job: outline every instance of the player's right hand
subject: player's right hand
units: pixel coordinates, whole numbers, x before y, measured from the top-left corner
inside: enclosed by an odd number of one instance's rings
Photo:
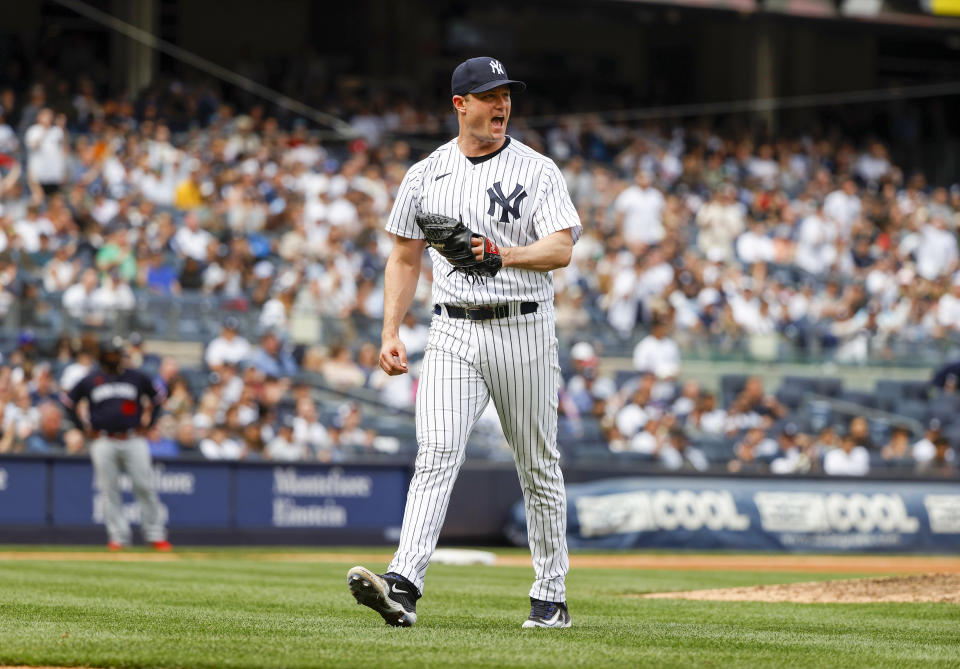
[[[380,353],[379,362],[381,369],[391,376],[403,374],[408,372],[407,359],[405,347],[398,337],[384,337]]]

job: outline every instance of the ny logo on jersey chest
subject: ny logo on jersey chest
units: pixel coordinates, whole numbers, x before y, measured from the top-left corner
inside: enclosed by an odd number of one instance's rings
[[[509,196],[504,195],[500,182],[496,182],[492,187],[487,189],[487,193],[490,198],[490,204],[487,213],[490,217],[496,214],[496,206],[499,204],[501,208],[499,222],[506,223],[510,221],[509,216],[513,216],[514,222],[521,217],[520,207],[521,203],[528,195],[522,185],[517,184]]]

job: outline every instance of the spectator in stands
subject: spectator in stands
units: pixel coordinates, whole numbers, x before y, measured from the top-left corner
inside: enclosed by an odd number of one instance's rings
[[[28,385],[32,405],[38,406],[46,402],[59,402],[59,389],[53,376],[51,364],[47,362],[43,362],[36,365],[33,369],[32,377]]]
[[[56,248],[53,258],[47,262],[43,270],[43,289],[49,293],[56,293],[64,291],[75,283],[81,267],[81,262],[79,258],[74,257],[76,246],[72,241],[65,241]]]
[[[64,291],[62,298],[63,306],[69,316],[85,325],[96,327],[103,324],[105,315],[97,296],[99,281],[96,270],[88,267],[80,276],[80,282],[71,286]]]
[[[590,343],[581,341],[575,344],[571,349],[571,360],[573,368],[573,374],[567,382],[564,390],[576,408],[579,415],[599,418],[603,416],[606,410],[606,401],[616,393],[616,384],[610,377],[601,375],[598,370],[599,359],[594,348]]]
[[[737,190],[734,185],[724,185],[712,193],[712,199],[697,212],[696,223],[700,229],[697,239],[698,248],[708,260],[716,262],[728,262],[734,259],[733,242],[745,230],[745,208],[736,200]]]
[[[756,473],[766,470],[766,465],[757,452],[759,446],[765,438],[764,431],[758,426],[747,430],[742,439],[738,441],[734,448],[734,458],[727,462],[727,470],[732,473]]]
[[[228,430],[226,425],[217,424],[213,427],[209,435],[199,443],[199,449],[205,459],[214,460],[239,460],[242,454],[244,445],[242,441],[233,437]]]
[[[140,268],[140,274],[138,278],[138,284],[153,293],[164,296],[181,295],[182,288],[179,282],[177,271],[173,264],[169,262],[162,250],[149,251]]]
[[[910,448],[910,431],[907,427],[900,425],[894,425],[891,431],[891,435],[889,440],[882,448],[880,453],[882,464],[888,467],[903,468],[913,467],[914,463]]]
[[[711,392],[705,392],[700,398],[694,411],[689,416],[687,422],[688,427],[705,433],[718,435],[723,434],[726,430],[728,418],[727,414],[723,409],[716,407],[716,395]]]
[[[54,112],[49,108],[43,108],[36,114],[36,123],[30,126],[24,137],[24,143],[28,151],[27,168],[27,176],[30,181],[38,185],[48,195],[59,189],[66,179],[67,151],[66,116],[60,113],[54,118]],[[24,121],[28,117],[24,114]]]
[[[264,427],[260,423],[255,421],[244,426],[240,431],[240,439],[241,447],[240,460],[258,462],[268,460],[268,456],[265,450],[264,435]]]
[[[307,452],[303,443],[296,440],[294,434],[294,417],[285,415],[278,423],[275,436],[268,441],[265,452],[269,459],[275,461],[299,461],[307,458]]]
[[[665,232],[662,222],[662,213],[665,203],[663,193],[653,185],[653,173],[642,169],[636,172],[636,183],[622,191],[614,202],[613,208],[616,215],[615,224],[621,236],[629,248],[634,249],[657,244],[663,240]]]
[[[178,424],[172,415],[164,415],[157,419],[147,432],[147,439],[151,457],[175,458],[180,456],[181,450],[176,437]]]
[[[29,437],[38,429],[40,418],[40,413],[37,407],[31,405],[29,389],[25,383],[19,383],[13,387],[10,399],[3,410],[3,433],[0,437],[0,453],[21,452],[25,450]]]
[[[214,339],[208,344],[204,357],[204,361],[211,370],[218,371],[226,363],[236,365],[249,357],[251,353],[250,343],[239,333],[240,323],[238,317],[230,315],[224,318],[220,335]]]
[[[629,399],[615,414],[614,425],[618,436],[623,439],[629,441],[652,419],[659,417],[661,412],[652,400],[651,393],[655,377],[648,373],[643,375],[637,380]]]
[[[738,406],[743,414],[755,414],[761,417],[763,424],[768,427],[775,420],[781,419],[787,415],[788,409],[776,399],[774,395],[765,392],[763,381],[759,376],[751,376],[747,380],[742,391],[735,399],[731,406]]]
[[[249,360],[253,367],[263,374],[280,378],[294,376],[297,372],[297,364],[293,357],[285,348],[278,334],[272,330],[268,330],[261,337],[260,346],[250,354]]]
[[[689,438],[680,427],[671,427],[668,432],[668,437],[659,452],[659,462],[664,468],[672,471],[683,469],[704,472],[709,469],[709,461],[701,450],[691,445]]]
[[[44,401],[37,406],[37,425],[25,441],[25,452],[39,454],[61,453],[65,452],[65,436],[68,431],[63,429],[63,414],[58,404],[51,401]]]
[[[857,445],[865,448],[869,451],[875,451],[876,447],[871,437],[870,432],[869,424],[866,418],[862,416],[855,416],[850,421],[848,428],[848,433],[854,440]]]
[[[936,454],[936,448],[935,444],[936,440],[943,436],[941,421],[937,418],[931,418],[928,423],[924,437],[913,444],[911,452],[914,461],[918,467],[922,466],[927,462],[934,458]]]
[[[832,192],[826,197],[823,208],[824,214],[839,226],[841,236],[847,236],[855,220],[861,216],[862,204],[860,198],[857,194],[857,185],[853,178],[847,177],[842,180],[841,188]]]
[[[321,459],[321,454],[326,454],[328,462],[333,456],[332,450],[333,442],[326,428],[319,420],[315,403],[310,397],[303,396],[296,400],[295,413],[292,421],[293,433],[293,440],[300,448],[305,449],[307,459]]]
[[[809,469],[809,462],[805,461],[804,453],[799,444],[800,434],[798,426],[792,422],[788,422],[783,425],[778,434],[777,439],[779,450],[770,463],[770,473],[783,475],[801,473]]]
[[[325,383],[339,390],[363,387],[366,381],[366,374],[352,358],[350,349],[342,343],[332,345],[327,359],[324,363],[322,372]]]
[[[933,457],[921,463],[918,462],[916,470],[918,474],[934,476],[953,476],[956,472],[956,457],[955,452],[950,446],[946,437],[939,436],[934,439],[934,453]]]
[[[671,324],[670,316],[662,316],[655,319],[651,325],[650,334],[640,341],[634,349],[633,358],[634,369],[644,372],[649,372],[661,379],[674,379],[680,371],[681,359],[679,349],[675,341],[669,336]]]
[[[823,460],[823,470],[825,474],[832,476],[866,476],[870,469],[870,458],[868,450],[857,443],[855,436],[848,432],[840,436],[838,448],[832,449],[825,453]]]
[[[95,337],[87,336],[82,339],[79,345],[74,362],[67,365],[61,375],[59,383],[61,389],[64,393],[68,393],[74,386],[79,381],[92,370],[96,353],[98,348],[98,344]]]
[[[199,452],[199,443],[196,430],[193,419],[188,415],[184,415],[177,421],[175,435],[174,439],[181,457],[196,457],[203,454]]]
[[[205,263],[208,259],[209,250],[214,240],[211,234],[200,226],[200,219],[195,212],[187,212],[183,218],[183,226],[178,229],[172,240],[173,247],[179,255],[187,259],[192,259],[200,263]]]
[[[348,454],[359,456],[368,456],[375,453],[374,442],[376,435],[373,430],[362,426],[363,418],[361,406],[356,402],[347,402],[341,406],[335,419],[332,432],[334,441],[339,449]]]

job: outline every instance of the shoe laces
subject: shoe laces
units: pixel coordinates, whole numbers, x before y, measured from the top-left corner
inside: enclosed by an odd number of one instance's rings
[[[531,618],[535,618],[550,619],[557,609],[557,603],[531,598]]]

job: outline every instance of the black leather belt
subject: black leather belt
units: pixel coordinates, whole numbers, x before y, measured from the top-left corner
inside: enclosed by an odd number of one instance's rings
[[[463,318],[473,320],[486,320],[506,317],[511,315],[511,304],[504,304],[465,308],[456,306],[435,304],[433,312],[438,315],[443,313],[452,318]],[[537,312],[539,305],[535,302],[522,302],[515,308],[514,315],[523,315]]]

